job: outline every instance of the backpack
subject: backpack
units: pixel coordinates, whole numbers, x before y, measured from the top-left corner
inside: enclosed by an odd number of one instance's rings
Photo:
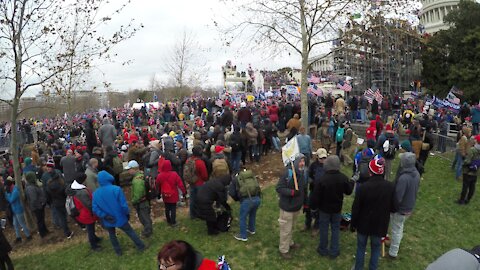
[[[145,176],[144,180],[145,190],[145,197],[147,200],[151,200],[157,198],[158,194],[158,189],[156,185],[156,181],[154,180],[152,176],[148,175],[149,176]]]
[[[79,216],[80,213],[79,212],[75,205],[74,200],[74,196],[70,195],[66,197],[65,207],[68,215],[72,217],[76,217]]]
[[[243,170],[245,171],[241,171],[238,175],[239,193],[241,197],[246,198],[244,197],[249,197],[256,196],[260,194],[260,187],[258,182],[255,176],[251,170]]]
[[[359,179],[360,181],[364,181],[370,177],[369,163],[372,159],[375,156],[368,156],[362,153],[362,156],[358,166],[359,175]]]
[[[230,173],[228,165],[225,159],[221,158],[218,158],[214,160],[212,164],[212,177],[215,178],[227,175],[231,174]]]
[[[344,128],[340,128],[340,126],[337,130],[336,135],[336,142],[342,142],[343,140],[345,130]]]
[[[186,182],[190,184],[194,184],[198,181],[198,177],[196,173],[196,168],[195,164],[197,159],[192,157],[186,161],[186,162],[183,169],[183,178]]]
[[[166,181],[161,185],[161,195],[163,199],[169,198],[173,197],[176,193],[175,189]]]
[[[473,155],[471,161],[468,165],[468,168],[469,172],[477,172],[480,167],[480,151],[476,150]]]
[[[113,171],[115,175],[118,175],[124,171],[122,160],[117,156],[115,156],[112,161],[113,165]]]
[[[217,227],[220,232],[228,232],[231,226],[232,218],[231,209],[229,205],[227,204],[226,206],[222,205],[219,206],[214,208],[217,218]]]
[[[383,153],[384,158],[388,159],[392,159],[395,157],[396,151],[396,146],[394,140],[391,138],[390,138],[386,140],[383,145],[383,150],[382,148],[384,155]],[[385,151],[385,148],[388,141],[388,149],[389,150]]]

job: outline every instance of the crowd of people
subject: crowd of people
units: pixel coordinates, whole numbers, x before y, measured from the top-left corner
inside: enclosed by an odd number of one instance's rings
[[[145,106],[139,110],[123,108],[45,119],[24,119],[15,126],[25,144],[20,147],[23,179],[19,187],[13,178],[12,157],[7,151],[0,162],[0,215],[3,230],[11,225],[15,232],[15,244],[31,240],[33,236],[25,220],[26,211],[34,215],[39,236],[45,238],[53,229],[46,226],[45,211],[51,211],[53,227],[62,230],[66,240],[75,236],[70,227],[76,223],[87,231],[88,242],[92,251],[101,251],[101,239],[95,232],[97,222],[107,231],[115,253],[121,257],[122,252],[115,229],[120,228],[132,241],[140,252],[147,248],[142,238],[149,238],[155,233],[151,215],[153,201],[163,202],[166,221],[173,229],[178,226],[176,212],[178,206],[188,203],[189,218],[205,220],[207,235],[215,235],[229,230],[233,218],[227,195],[240,202],[239,233],[234,235],[235,239],[245,242],[256,233],[256,212],[261,203],[261,190],[256,175],[248,168],[251,163],[260,163],[265,156],[280,152],[284,142],[296,137],[300,149],[295,161],[281,172],[276,188],[279,198],[279,254],[284,259],[292,259],[291,250],[301,248],[293,239],[294,224],[303,211],[305,215],[305,230],[319,236],[318,255],[334,258],[340,255],[339,232],[346,221],[357,234],[357,251],[354,269],[363,269],[367,239],[371,241],[371,255],[369,269],[377,269],[381,243],[390,228],[389,258],[394,259],[398,256],[405,222],[414,210],[420,181],[430,152],[436,147],[438,151],[446,151],[445,143],[450,123],[457,123],[458,131],[456,155],[452,166],[458,179],[463,177],[463,187],[458,203],[464,205],[469,204],[474,194],[480,160],[480,107],[464,105],[458,115],[445,110],[425,109],[421,100],[403,100],[398,97],[385,97],[380,104],[375,100],[370,104],[362,95],[346,99],[329,95],[324,98],[309,97],[309,115],[301,116],[300,100],[286,96],[248,102],[240,97],[177,100],[163,103],[160,108]],[[160,270],[179,264],[196,266],[175,269],[216,269],[208,266],[200,268],[192,247],[187,242],[175,241],[163,247],[158,256]],[[354,193],[355,197],[349,219],[342,214],[344,196]],[[131,226],[133,207],[142,227],[141,238]],[[12,268],[7,248],[0,257],[0,266]],[[351,176],[340,172],[341,164],[353,167]],[[399,159],[399,169],[393,173],[392,164],[394,159]],[[309,127],[302,126],[301,117],[308,117]],[[0,127],[0,134],[10,130],[4,122]],[[322,147],[315,150],[311,144],[316,139]],[[367,128],[362,125],[354,131],[353,125],[366,122]],[[436,131],[443,140],[433,138]],[[189,253],[179,255],[174,249]],[[0,241],[7,241],[1,234]]]

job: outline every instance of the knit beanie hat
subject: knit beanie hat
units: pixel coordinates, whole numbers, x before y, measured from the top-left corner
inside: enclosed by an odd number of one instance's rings
[[[480,135],[477,135],[474,137],[477,144],[480,144]]]
[[[405,140],[403,141],[402,141],[400,145],[402,149],[403,149],[408,152],[411,152],[412,151],[412,147],[410,142],[409,140]]]
[[[26,166],[31,165],[32,161],[33,160],[29,157],[25,158],[25,164]]]
[[[380,158],[376,157],[370,161],[369,164],[369,168],[372,173],[376,175],[382,175],[384,174],[385,162],[384,158]]]
[[[327,157],[324,163],[324,167],[325,171],[339,171],[341,166],[341,163],[339,157],[336,155],[332,155]]]
[[[56,167],[55,166],[55,163],[53,159],[51,158],[50,157],[47,161],[46,166],[52,168]]]

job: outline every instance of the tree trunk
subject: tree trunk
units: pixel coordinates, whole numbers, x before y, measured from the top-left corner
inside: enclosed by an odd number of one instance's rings
[[[31,212],[26,203],[25,198],[25,194],[22,181],[21,166],[19,159],[19,155],[17,125],[17,118],[18,114],[19,102],[20,98],[13,98],[12,106],[11,119],[10,117],[11,125],[11,138],[10,149],[12,156],[13,169],[14,173],[15,183],[20,193],[20,200],[22,205],[24,209],[24,217],[25,215],[27,225],[32,232],[34,232],[35,228]]]
[[[308,43],[308,39],[305,22],[305,0],[299,0],[301,9],[300,14],[301,25],[302,45],[302,59],[301,82],[301,89],[300,93],[301,103],[301,121],[303,128],[304,126],[307,134],[309,134],[309,130],[308,119],[309,116],[308,111],[308,95],[307,97],[308,87],[307,75],[308,69],[308,60],[309,52]]]

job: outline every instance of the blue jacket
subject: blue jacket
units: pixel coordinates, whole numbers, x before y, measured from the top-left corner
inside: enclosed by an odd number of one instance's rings
[[[100,186],[93,194],[92,208],[94,213],[101,219],[105,227],[122,227],[128,222],[129,208],[124,194],[122,190],[119,186],[113,185],[114,177],[106,171],[100,171],[97,178]],[[116,220],[112,223],[105,220],[105,216],[111,216]]]
[[[472,108],[471,112],[472,118],[472,123],[480,123],[480,108],[476,107]]]
[[[7,201],[10,203],[11,207],[12,210],[14,214],[22,214],[24,211],[23,207],[20,200],[20,194],[18,189],[17,186],[14,186],[12,192],[8,193],[9,192],[5,192],[5,196]]]
[[[297,140],[300,153],[304,154],[305,155],[311,156],[312,150],[312,144],[311,139],[309,135],[304,135],[301,134],[297,135]]]

